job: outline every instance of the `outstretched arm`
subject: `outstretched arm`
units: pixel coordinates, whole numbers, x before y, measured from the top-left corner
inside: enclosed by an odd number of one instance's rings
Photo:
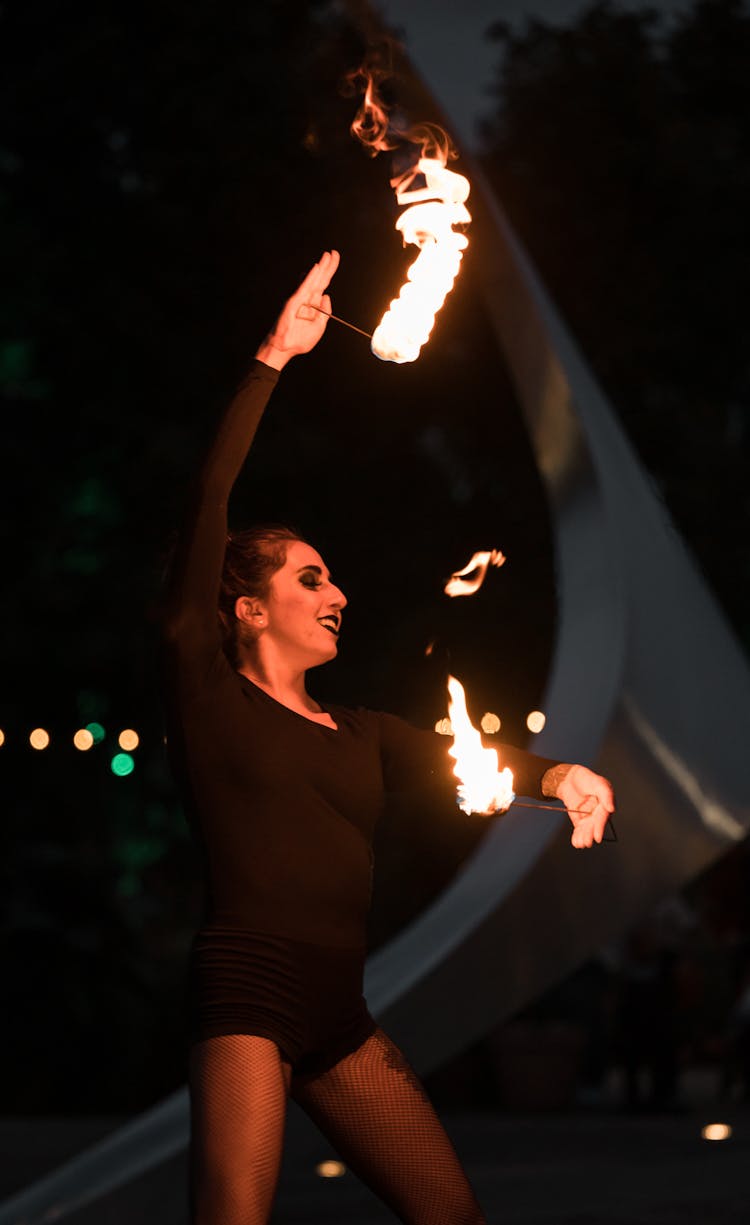
[[[457,782],[454,772],[454,762],[448,751],[450,743],[447,738],[435,732],[416,728],[396,716],[380,712],[377,716],[386,790],[397,791],[423,787],[430,782],[443,787],[455,794]],[[499,753],[501,766],[510,768],[513,773],[516,794],[542,799],[542,782],[559,765],[555,760],[540,757],[508,744],[492,741]]]
[[[542,780],[542,793],[551,798],[559,798],[564,803],[573,826],[571,842],[575,848],[591,847],[594,842],[601,843],[607,822],[615,810],[615,799],[611,782],[584,766],[561,763],[547,771]]]
[[[584,766],[558,762],[532,754],[510,745],[497,743],[501,765],[512,769],[516,794],[537,798],[558,798],[564,803],[573,826],[572,845],[578,848],[589,847],[595,842],[601,842],[606,824],[615,809],[613,789],[609,782]],[[456,781],[446,739],[436,733],[415,728],[396,716],[380,713],[374,715],[378,722],[386,790],[397,791],[423,787],[430,782],[455,793]]]

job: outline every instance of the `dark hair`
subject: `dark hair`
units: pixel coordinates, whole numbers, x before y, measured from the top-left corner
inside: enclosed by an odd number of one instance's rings
[[[307,543],[297,531],[284,525],[260,525],[255,527],[228,535],[221,579],[218,614],[224,650],[234,667],[239,663],[238,655],[241,643],[252,641],[252,632],[235,614],[235,601],[242,596],[266,599],[273,574],[285,564],[288,545],[296,541]]]

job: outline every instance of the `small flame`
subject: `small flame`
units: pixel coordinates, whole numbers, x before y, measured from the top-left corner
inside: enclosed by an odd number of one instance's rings
[[[405,243],[417,246],[420,253],[407,272],[407,278],[397,298],[393,299],[373,334],[371,345],[373,353],[381,359],[401,363],[414,361],[429,337],[437,314],[454,284],[469,239],[453,227],[472,221],[465,203],[470,193],[470,184],[465,177],[448,170],[446,164],[451,152],[450,142],[443,131],[435,125],[426,124],[398,134],[400,140],[420,144],[421,154],[411,169],[391,180],[398,204],[407,207],[395,224]],[[371,71],[363,69],[350,79],[364,85],[364,97],[351,131],[373,153],[396,147],[391,138],[388,114],[378,96],[376,79]]]
[[[387,71],[371,66],[367,67],[363,67],[349,74],[347,78],[347,93],[364,91],[364,96],[358,112],[350,128],[352,134],[368,149],[372,156],[376,156],[379,152],[396,148],[401,138],[394,141],[389,138],[390,125],[388,112],[380,99],[378,88],[381,81],[388,75]]]
[[[498,550],[476,552],[464,568],[452,574],[444,588],[444,593],[451,597],[472,595],[481,587],[490,566],[500,567],[506,562],[506,556]],[[467,578],[470,574],[474,577]]]
[[[471,722],[467,711],[464,688],[454,676],[448,676],[448,688],[450,696],[449,711],[454,737],[449,753],[455,760],[454,773],[459,781],[458,793],[459,805],[464,812],[487,814],[506,811],[514,800],[512,772],[507,767],[500,770],[497,750],[483,747],[480,734]]]

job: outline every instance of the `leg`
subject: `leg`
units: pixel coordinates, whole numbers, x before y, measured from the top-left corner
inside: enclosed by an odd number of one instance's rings
[[[197,1044],[191,1052],[190,1073],[191,1114],[191,1196],[193,1225],[266,1225],[278,1177],[290,1071],[274,1041],[257,1036],[241,1034],[211,1038]]]
[[[484,1225],[484,1218],[456,1154],[419,1081],[399,1050],[379,1029],[356,1050],[320,1076],[292,1079],[292,1094],[338,1151],[342,1159],[396,1214],[405,1225]]]

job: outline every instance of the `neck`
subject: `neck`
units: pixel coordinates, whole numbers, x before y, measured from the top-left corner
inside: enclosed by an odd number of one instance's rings
[[[308,695],[306,689],[306,670],[296,668],[285,659],[274,656],[269,657],[267,652],[257,650],[247,654],[237,670],[282,704],[307,711],[318,711],[319,707]]]

